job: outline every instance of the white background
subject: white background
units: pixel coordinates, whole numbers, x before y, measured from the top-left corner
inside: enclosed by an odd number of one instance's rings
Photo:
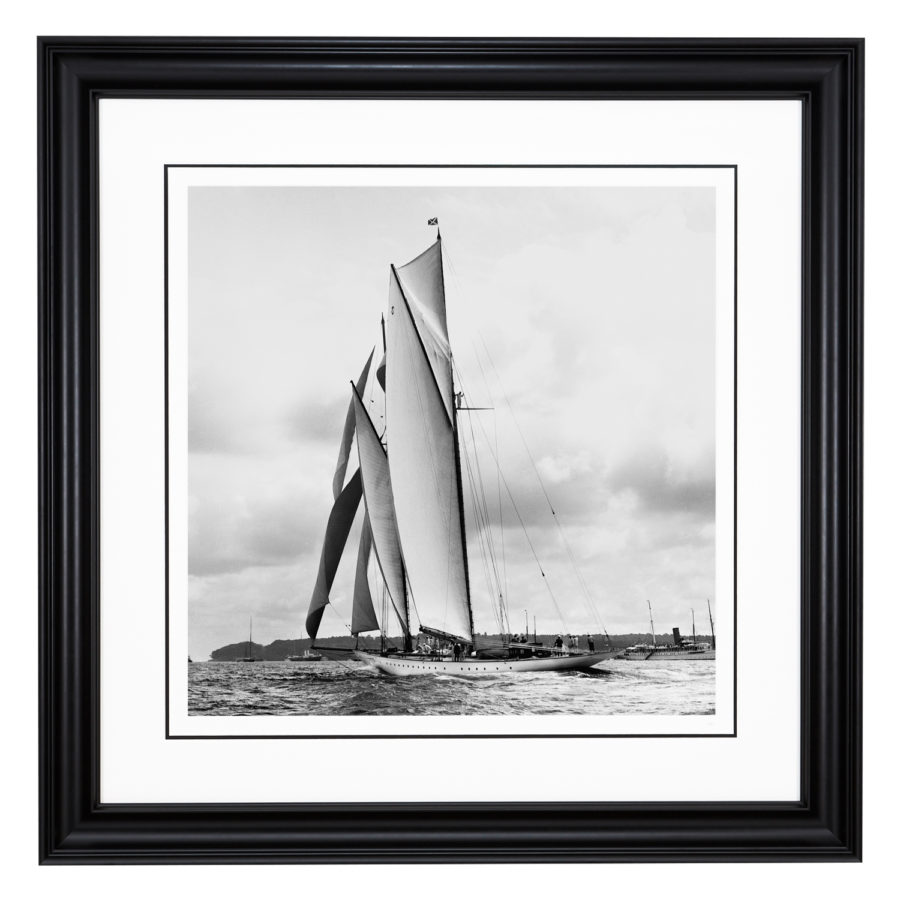
[[[362,101],[141,101],[101,100],[99,155],[100,181],[101,480],[101,632],[100,797],[103,802],[465,801],[799,800],[799,485],[800,107],[798,102],[572,102],[548,105],[539,101],[419,103]],[[701,159],[738,164],[739,299],[738,596],[738,736],[727,740],[566,739],[442,740],[398,746],[397,741],[165,741],[163,730],[163,459],[163,286],[160,176],[164,160],[346,162],[360,158],[353,138],[365,122],[366,162],[413,161],[426,163],[523,160],[562,164],[584,160],[646,162],[688,163]],[[717,598],[730,596],[731,364],[733,289],[730,170],[500,170],[448,170],[405,170],[408,178],[429,183],[502,183],[715,184],[722,189],[717,201],[716,306],[717,328]],[[171,571],[170,614],[177,623],[184,608],[185,441],[186,327],[183,185],[205,178],[179,169],[170,180]],[[717,657],[717,715],[702,723],[643,717],[544,717],[400,718],[365,722],[363,733],[495,733],[728,731],[732,656],[726,650]],[[231,726],[231,732],[359,733],[359,718],[283,722],[268,717]],[[216,719],[186,719],[183,692],[174,687],[170,696],[172,734],[215,733]],[[788,651],[751,670],[754,649],[766,645],[775,620]],[[718,603],[716,616],[725,647],[732,632],[731,603]],[[261,181],[310,178],[303,169],[257,174]],[[184,630],[174,627],[170,646],[175,659],[185,659]],[[230,170],[202,170],[212,183],[229,182]],[[174,662],[169,678],[183,684],[185,669]],[[385,170],[382,181],[400,180],[402,170]],[[343,177],[314,170],[327,183]]]
[[[867,553],[865,563],[868,628],[890,625],[897,596],[895,511],[898,505],[896,390],[898,379],[896,336],[900,328],[895,271],[896,219],[896,28],[886,3],[811,2],[786,4],[781,0],[759,0],[751,6],[703,2],[649,2],[603,7],[561,0],[532,14],[522,5],[456,1],[452,6],[416,3],[334,4],[321,10],[292,2],[243,4],[167,2],[129,6],[112,2],[68,4],[45,0],[37,8],[5,11],[4,74],[7,87],[3,152],[6,163],[2,247],[4,271],[4,327],[0,331],[0,361],[4,411],[2,553],[7,641],[8,686],[4,698],[6,782],[3,846],[5,888],[14,896],[117,897],[157,897],[160,891],[242,896],[249,891],[293,891],[300,881],[311,892],[364,883],[372,894],[404,874],[419,884],[426,876],[431,897],[459,896],[461,885],[476,877],[484,891],[526,877],[532,890],[588,889],[610,894],[643,877],[665,882],[667,896],[678,898],[724,892],[746,898],[775,889],[778,897],[801,891],[823,897],[880,895],[892,879],[896,826],[895,661],[889,653],[870,653],[866,660],[866,864],[860,866],[671,866],[598,868],[588,867],[481,867],[447,872],[317,868],[300,872],[287,868],[71,869],[37,870],[36,661],[36,431],[35,296],[34,103],[34,34],[216,34],[647,35],[710,36],[861,35],[867,38],[867,115],[866,504]]]

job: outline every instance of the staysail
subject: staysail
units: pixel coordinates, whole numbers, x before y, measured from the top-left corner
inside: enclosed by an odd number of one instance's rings
[[[307,615],[306,628],[310,637],[315,639],[325,607],[329,601],[329,594],[361,497],[361,478],[358,470],[344,486],[344,481],[355,428],[355,413],[351,399],[345,421],[333,483],[334,504],[329,517],[316,581]],[[364,391],[374,353],[374,347],[361,372],[359,383]],[[354,599],[354,616],[357,604]],[[368,554],[364,561],[368,563]]]
[[[407,633],[409,619],[405,589],[404,566],[400,550],[390,474],[387,457],[378,435],[355,389],[353,395],[358,450],[366,508],[376,555],[390,598],[403,628]]]
[[[372,533],[368,515],[364,515],[358,552],[351,620],[351,634],[355,636],[364,632],[379,630],[379,625],[375,612],[368,579],[368,566],[372,545]]]
[[[412,599],[421,627],[473,641],[462,527],[450,353],[447,335],[439,240],[409,265],[391,271],[387,325],[386,420],[389,424],[388,459],[399,536]]]
[[[343,489],[333,506],[328,520],[323,548],[316,582],[310,602],[306,622],[306,630],[311,638],[315,638],[326,606],[329,601],[329,594],[359,503],[362,491],[360,473],[358,469]]]

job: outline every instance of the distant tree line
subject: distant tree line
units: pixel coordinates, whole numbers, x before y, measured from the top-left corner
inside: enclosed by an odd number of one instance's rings
[[[211,659],[218,661],[236,660],[249,655],[269,661],[280,661],[291,655],[300,655],[314,644],[309,638],[276,640],[268,645],[252,643],[248,651],[248,643],[244,641],[228,644],[211,652]],[[622,648],[638,643],[651,643],[653,639],[650,632],[609,635],[609,643],[614,648]],[[357,646],[356,638],[346,637],[316,638],[315,646],[352,648]],[[381,649],[381,638],[377,635],[360,635],[358,649],[376,651]],[[499,642],[502,637],[498,634],[477,633],[476,644],[483,642],[487,644]],[[538,634],[537,641],[546,645],[551,645],[559,632]],[[673,633],[656,633],[657,644],[673,644]],[[592,633],[597,649],[605,647],[607,639],[604,634]],[[578,633],[579,646],[584,650],[587,646],[587,633]],[[697,633],[697,641],[711,641],[710,635]],[[691,634],[682,630],[682,638],[691,638]],[[391,643],[400,643],[394,638]]]

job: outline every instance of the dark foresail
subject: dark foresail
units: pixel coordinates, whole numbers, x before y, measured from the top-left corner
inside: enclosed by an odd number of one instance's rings
[[[325,607],[329,601],[329,594],[360,500],[362,492],[360,471],[357,469],[334,503],[328,520],[316,583],[311,598],[306,621],[306,631],[312,639],[316,636]]]
[[[355,418],[353,404],[351,399],[346,416],[338,457],[337,465],[333,478],[333,496],[336,501],[340,495],[343,487],[355,426]],[[368,376],[374,352],[373,348],[360,375],[358,383],[358,389],[362,395],[365,391]]]

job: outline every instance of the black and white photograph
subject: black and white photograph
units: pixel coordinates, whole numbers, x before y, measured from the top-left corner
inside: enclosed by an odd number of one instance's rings
[[[422,879],[406,866],[465,864],[482,892],[511,885],[512,866],[554,864],[545,886],[599,884],[594,863],[628,863],[628,874],[602,888],[635,890],[634,864],[656,864],[662,891],[696,894],[698,879],[666,875],[667,864],[778,863],[780,893],[808,888],[810,866],[861,859],[863,825],[885,847],[888,704],[878,703],[863,747],[863,687],[884,686],[884,653],[863,660],[862,582],[890,584],[862,547],[893,504],[883,433],[863,442],[863,371],[869,432],[891,381],[872,361],[889,337],[862,232],[881,241],[896,210],[888,198],[884,40],[808,35],[808,13],[773,6],[734,28],[704,10],[606,11],[591,25],[554,8],[541,23],[482,8],[460,29],[450,8],[391,12],[362,6],[327,26],[319,12],[172,10],[161,26],[70,10],[9,47],[26,90],[13,93],[26,127],[12,154],[13,252],[28,273],[9,287],[11,514],[15,578],[9,586],[10,632],[38,637],[9,671],[37,683],[11,691],[14,763],[12,856],[51,866],[103,894],[100,875],[143,864],[142,894],[170,890],[172,864],[182,892],[210,888],[211,867],[228,863],[226,894],[259,889],[253,865],[310,865],[307,888],[334,891],[351,866],[377,865],[364,890],[378,894]],[[890,33],[869,19],[817,11],[815,34]],[[459,894],[467,871],[429,879],[427,891]],[[862,820],[863,764],[878,789]],[[37,204],[26,174],[37,137]],[[863,329],[863,276],[876,303]],[[863,215],[863,171],[878,188]]]
[[[733,317],[733,169],[427,168],[171,169],[169,177],[168,389],[170,697],[184,696],[188,720],[293,719],[334,717],[445,717],[461,721],[546,718],[540,729],[556,732],[644,720],[649,731],[706,731],[733,690]]]

